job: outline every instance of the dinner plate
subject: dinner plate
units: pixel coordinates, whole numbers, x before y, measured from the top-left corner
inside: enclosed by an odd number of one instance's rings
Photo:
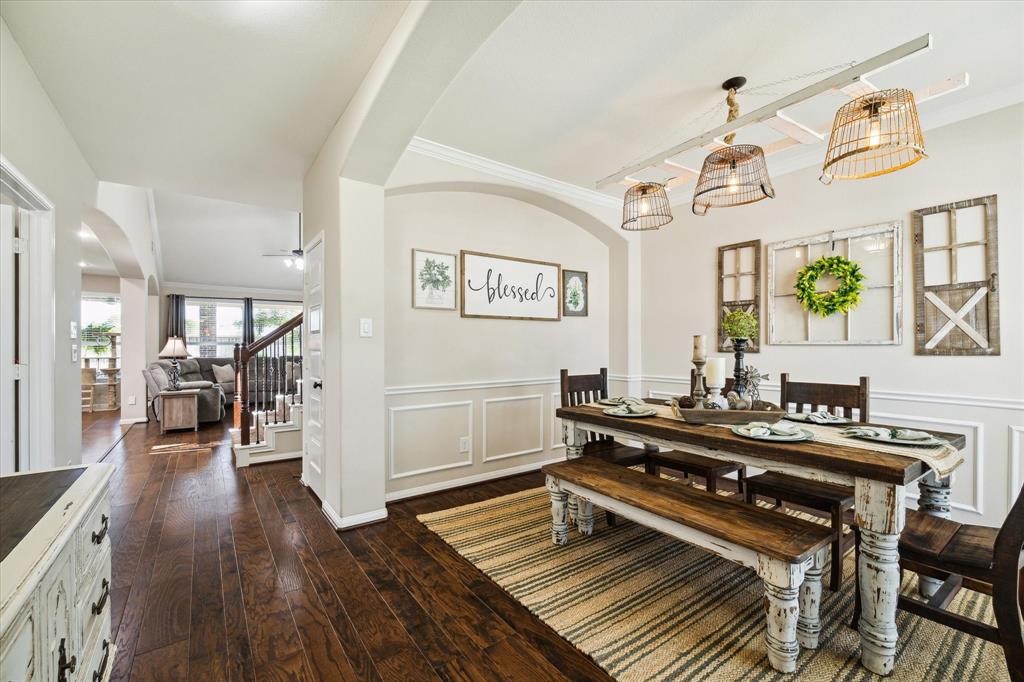
[[[813,439],[813,434],[807,430],[801,429],[799,433],[791,435],[785,435],[771,434],[762,436],[752,435],[744,424],[731,427],[732,432],[741,436],[752,439],[779,442],[800,442]]]
[[[791,421],[797,421],[814,424],[823,425],[843,425],[853,423],[853,420],[843,417],[837,417],[824,422],[810,421],[808,413],[787,413],[784,418]]]
[[[598,399],[597,404],[605,406],[621,406],[628,402],[632,402],[635,404],[641,404],[644,402],[640,399],[627,397],[609,397],[611,398]]]
[[[864,435],[858,435],[850,434],[845,436],[854,438],[893,445],[902,445],[914,447],[936,447],[948,444],[947,441],[933,437],[928,439],[910,440],[904,440],[892,438],[887,438]]]
[[[633,418],[648,417],[656,415],[657,411],[653,409],[638,413],[632,412],[621,406],[616,407],[610,407],[603,410],[603,413],[607,415],[626,418]]]

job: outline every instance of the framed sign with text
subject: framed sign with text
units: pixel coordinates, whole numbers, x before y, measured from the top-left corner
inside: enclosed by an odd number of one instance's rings
[[[462,250],[460,254],[461,287],[460,308],[462,317],[556,321],[561,320],[561,268],[560,264]]]

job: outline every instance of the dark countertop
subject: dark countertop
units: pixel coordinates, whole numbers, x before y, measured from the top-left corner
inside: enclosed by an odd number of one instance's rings
[[[17,545],[82,474],[86,471],[86,467],[75,468],[13,476],[0,477],[0,561],[4,560]]]

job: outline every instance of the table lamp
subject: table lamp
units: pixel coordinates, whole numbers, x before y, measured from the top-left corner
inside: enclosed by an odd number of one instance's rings
[[[171,359],[171,367],[168,373],[168,382],[170,390],[180,390],[180,372],[178,363],[178,359],[186,358],[189,356],[184,340],[180,337],[172,336],[167,339],[165,346],[160,353],[158,357]]]

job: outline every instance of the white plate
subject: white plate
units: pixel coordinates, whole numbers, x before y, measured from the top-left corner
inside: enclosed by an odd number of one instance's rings
[[[809,420],[809,413],[787,413],[784,419],[822,425],[832,425],[849,424],[854,423],[852,419],[841,417],[837,417],[828,421],[820,422]]]
[[[843,434],[846,436],[854,438],[893,445],[902,445],[914,447],[936,447],[948,444],[947,441],[933,437],[928,439],[910,440],[904,440],[892,438],[886,438],[864,435]]]
[[[607,415],[626,418],[636,418],[653,416],[657,414],[657,411],[653,409],[639,413],[631,412],[627,409],[623,407],[611,407],[603,410],[603,413]]]
[[[607,406],[621,406],[627,403],[639,404],[643,404],[643,400],[637,398],[627,397],[609,397],[611,398],[599,399],[596,404]]]
[[[800,442],[814,439],[811,432],[801,429],[799,433],[791,435],[783,435],[773,434],[761,436],[751,434],[745,425],[738,425],[731,427],[732,432],[741,436],[752,439],[779,442]]]

